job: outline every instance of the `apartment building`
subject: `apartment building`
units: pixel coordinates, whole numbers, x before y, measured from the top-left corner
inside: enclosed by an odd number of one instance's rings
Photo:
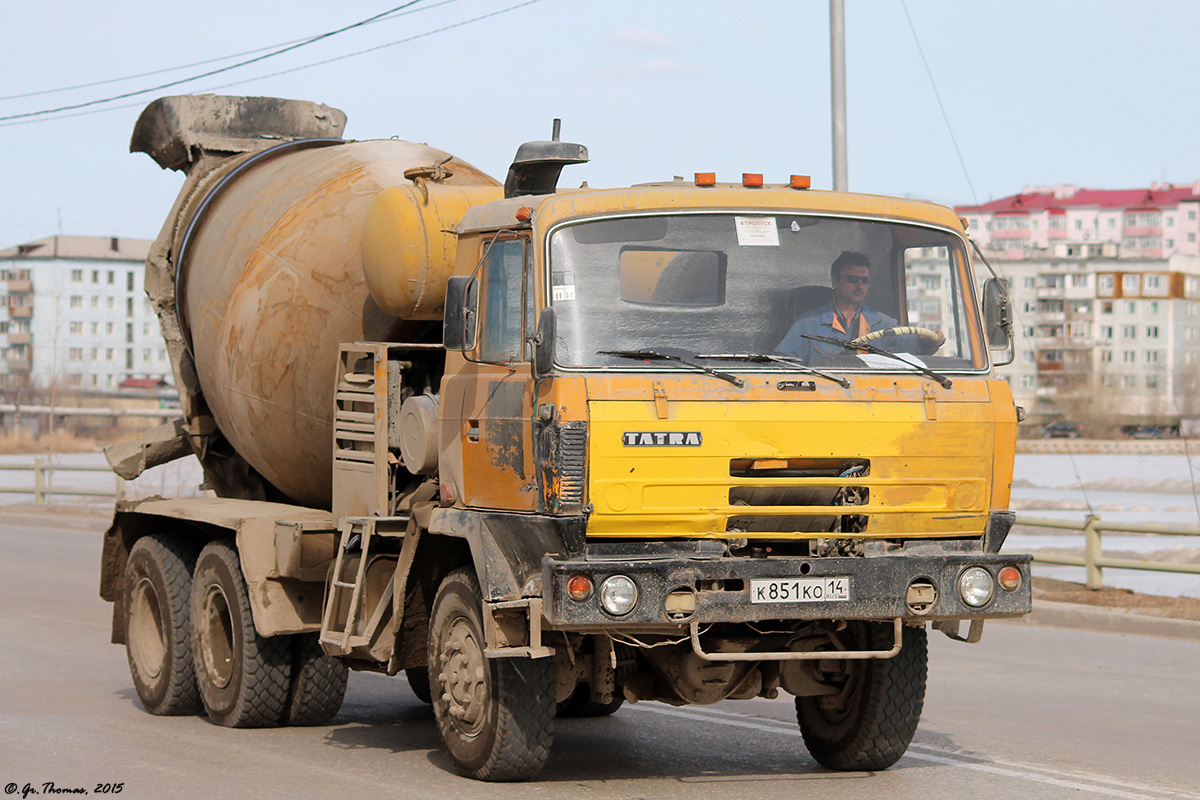
[[[0,250],[0,387],[32,386],[46,389],[52,385],[73,389],[115,389],[128,379],[173,379],[157,320],[143,289],[144,262],[150,243],[146,240],[112,237],[55,236]]]
[[[999,370],[1034,423],[1062,417],[1088,424],[1097,432],[1143,425],[1192,427],[1200,417],[1200,363],[1200,182],[1186,186],[1158,185],[1136,190],[1089,190],[1068,186],[1032,190],[980,206],[963,206],[956,209],[968,221],[969,231],[1000,275],[1009,281],[1016,322],[1015,362]]]
[[[1080,247],[1098,255],[1102,252],[1126,257],[1165,258],[1175,253],[1200,255],[1200,181],[1188,185],[1152,184],[1146,189],[1096,190],[1067,185],[1032,189],[978,206],[958,206],[956,211],[966,219],[973,239],[1003,258],[1023,259],[1040,252],[1052,252],[1058,255],[1081,255]]]

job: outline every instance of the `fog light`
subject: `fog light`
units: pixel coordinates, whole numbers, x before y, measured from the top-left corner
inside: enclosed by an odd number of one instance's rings
[[[986,569],[979,567],[973,567],[963,572],[959,579],[959,587],[960,595],[966,604],[973,607],[981,607],[988,603],[992,596],[994,588],[994,581],[990,573]]]
[[[1014,591],[1019,588],[1022,582],[1022,577],[1020,572],[1016,567],[1008,566],[1001,569],[998,574],[998,582],[1002,589],[1009,592]]]
[[[569,597],[573,600],[578,602],[586,600],[592,595],[593,589],[592,581],[587,576],[578,574],[571,577],[567,583],[567,592]]]
[[[670,619],[678,621],[688,619],[695,613],[697,606],[697,596],[694,590],[688,587],[682,587],[674,590],[668,594],[664,604],[665,615]]]
[[[599,601],[602,608],[608,613],[614,616],[623,616],[632,611],[638,601],[638,593],[637,586],[631,578],[623,575],[613,575],[604,580],[601,584],[599,592]]]
[[[906,593],[906,604],[910,612],[917,615],[923,615],[930,612],[937,600],[938,596],[937,587],[930,581],[926,579],[917,579],[910,584]]]

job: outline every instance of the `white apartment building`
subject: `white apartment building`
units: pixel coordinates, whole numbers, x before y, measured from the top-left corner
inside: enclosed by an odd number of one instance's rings
[[[1097,432],[1139,425],[1181,426],[1200,418],[1200,303],[1200,182],[1186,186],[1153,185],[1148,189],[1107,191],[1066,186],[1034,190],[979,206],[963,206],[956,209],[968,221],[969,233],[1010,287],[1016,324],[1015,362],[999,371],[1010,383],[1017,403],[1025,408],[1033,424],[1061,416],[1089,425]]]
[[[115,237],[56,236],[0,250],[0,387],[34,386],[45,389],[53,385],[76,389],[116,389],[124,380],[142,378],[173,380],[157,319],[143,290],[144,263],[150,241]]]

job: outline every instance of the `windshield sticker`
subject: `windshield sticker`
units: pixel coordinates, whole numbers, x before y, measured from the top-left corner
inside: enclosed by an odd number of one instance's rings
[[[738,243],[741,246],[762,246],[779,247],[778,231],[774,217],[735,217]]]
[[[868,366],[875,369],[912,370],[927,366],[920,358],[908,353],[899,353],[891,354],[895,357],[869,353],[858,354],[859,359]],[[908,366],[901,362],[908,362]]]
[[[552,302],[571,301],[576,299],[576,283],[573,270],[564,270],[552,272]]]

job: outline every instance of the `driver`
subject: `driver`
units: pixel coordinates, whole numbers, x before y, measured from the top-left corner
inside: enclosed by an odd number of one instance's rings
[[[807,315],[797,319],[775,350],[779,354],[811,363],[813,355],[828,356],[844,352],[839,346],[804,338],[806,334],[850,341],[872,332],[898,327],[897,320],[870,308],[863,302],[868,291],[870,279],[870,261],[862,252],[845,251],[832,262],[830,273],[834,294],[831,306],[819,307]],[[882,342],[876,344],[894,352],[910,352],[925,355],[934,353],[945,341],[945,335],[939,331],[936,340],[906,333],[889,337],[885,347]]]

